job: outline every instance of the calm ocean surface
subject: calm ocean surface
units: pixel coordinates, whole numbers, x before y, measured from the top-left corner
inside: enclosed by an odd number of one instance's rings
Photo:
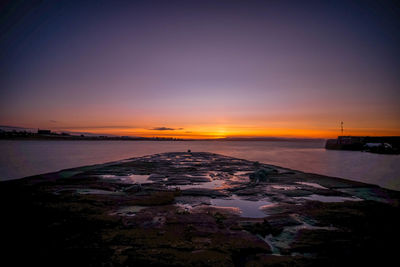
[[[190,148],[193,152],[204,151],[218,153],[226,155],[280,166],[303,171],[344,178],[375,184],[391,189],[400,190],[400,155],[383,155],[361,152],[325,150],[323,141],[294,142],[246,141],[165,141],[161,142],[149,141],[17,141],[0,140],[0,180],[15,179],[32,175],[57,171],[62,169],[94,164],[102,163],[151,154],[165,152],[186,151]]]

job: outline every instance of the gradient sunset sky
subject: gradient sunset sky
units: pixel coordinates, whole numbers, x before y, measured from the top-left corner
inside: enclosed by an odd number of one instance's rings
[[[6,1],[1,4],[0,41],[0,125],[50,129],[57,131],[104,133],[128,136],[167,136],[195,138],[244,137],[253,136],[304,137],[335,137],[340,134],[340,122],[344,121],[345,135],[400,135],[400,9],[398,1],[222,1],[218,0],[148,1]]]

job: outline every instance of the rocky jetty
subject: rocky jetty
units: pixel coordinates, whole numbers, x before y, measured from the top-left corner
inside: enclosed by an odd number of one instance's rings
[[[396,258],[397,246],[400,235],[400,193],[364,183],[307,173],[211,153],[164,153],[104,164],[77,168],[0,183],[2,214],[1,240],[3,249],[3,262],[10,260],[15,267],[23,263],[57,266],[263,266],[313,266],[382,265]]]

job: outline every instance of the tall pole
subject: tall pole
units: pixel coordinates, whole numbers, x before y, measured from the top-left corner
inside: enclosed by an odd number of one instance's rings
[[[343,137],[343,120],[341,123],[341,134]]]

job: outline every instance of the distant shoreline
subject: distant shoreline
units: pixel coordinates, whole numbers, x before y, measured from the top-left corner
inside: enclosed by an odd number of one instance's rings
[[[58,140],[65,141],[69,140],[74,141],[80,140],[95,141],[164,141],[272,141],[301,142],[305,142],[324,141],[327,139],[321,138],[294,138],[272,137],[231,137],[219,138],[201,139],[166,137],[142,137],[120,136],[99,135],[89,134],[80,134],[80,135],[65,133],[59,133],[51,132],[49,130],[45,134],[41,133],[35,133],[27,131],[0,131],[0,140]]]
[[[238,142],[242,141],[263,142],[307,142],[325,141],[327,139],[317,138],[313,139],[287,138],[288,139],[280,138],[264,138],[260,139],[250,138],[233,139],[229,138],[209,139],[188,139],[170,138],[158,137],[152,138],[148,138],[142,137],[138,138],[106,137],[108,138],[98,137],[94,137],[90,136],[84,137],[77,136],[71,137],[56,137],[40,136],[35,137],[0,137],[0,140],[19,140],[34,141],[38,140],[57,141],[207,141],[230,142]]]

